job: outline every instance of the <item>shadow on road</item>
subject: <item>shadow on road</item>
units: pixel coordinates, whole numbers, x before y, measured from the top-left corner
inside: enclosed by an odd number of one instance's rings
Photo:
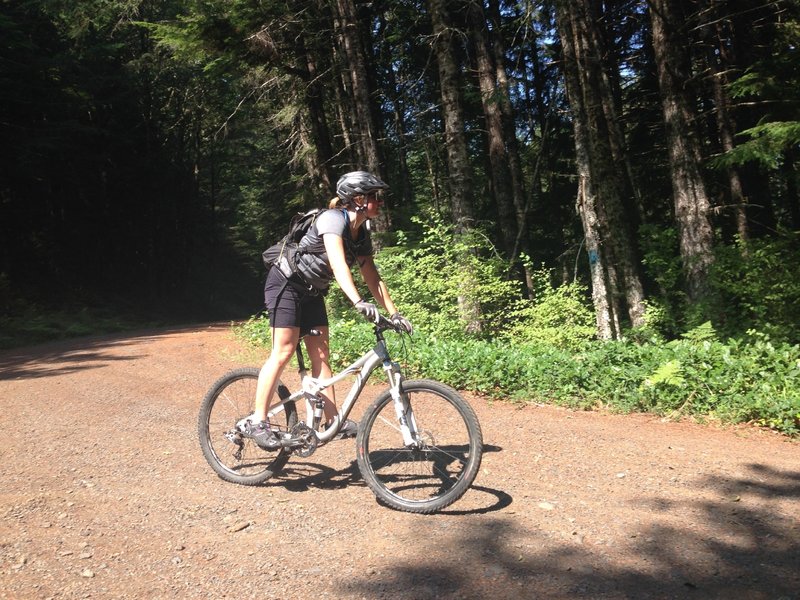
[[[695,532],[692,522],[680,527],[654,526],[644,537],[631,530],[631,547],[624,549],[637,557],[635,566],[623,564],[601,548],[564,544],[537,531],[526,530],[523,525],[496,518],[476,521],[452,534],[443,531],[435,543],[446,544],[452,557],[447,566],[427,560],[423,552],[419,559],[396,563],[391,570],[339,583],[340,591],[366,597],[387,597],[424,599],[475,597],[476,590],[483,590],[479,597],[506,598],[672,598],[797,600],[800,596],[800,513],[768,508],[770,499],[800,499],[800,471],[781,471],[753,463],[749,477],[732,480],[714,476],[698,479],[696,489],[720,491],[721,500],[688,502],[697,522],[713,525],[714,537],[705,537]],[[649,499],[663,511],[671,511],[671,503],[658,498]],[[760,507],[748,505],[749,498],[759,499]],[[521,545],[528,548],[527,554],[520,551]]]
[[[61,340],[28,347],[0,351],[0,380],[31,379],[61,375],[91,369],[102,368],[113,362],[134,361],[147,357],[146,353],[119,354],[119,348],[134,348],[161,337],[179,334],[183,332],[198,330],[198,325],[165,329],[152,329]],[[231,327],[227,324],[210,326],[216,328]]]

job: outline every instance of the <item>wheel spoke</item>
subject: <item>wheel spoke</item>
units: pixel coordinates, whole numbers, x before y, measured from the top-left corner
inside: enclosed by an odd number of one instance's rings
[[[400,427],[396,423],[396,417],[394,421],[391,421],[382,414],[377,417],[383,424],[401,433],[402,431]]]
[[[264,452],[251,439],[241,438],[241,445],[231,439],[231,434],[236,432],[236,423],[253,412],[258,375],[258,369],[239,369],[228,374],[215,384],[204,399],[198,423],[198,430],[202,450],[209,464],[222,478],[236,483],[253,484],[266,480],[283,467],[289,456],[283,452]],[[285,407],[275,419],[274,426],[284,428],[297,417],[293,405]]]
[[[359,437],[359,465],[367,483],[380,499],[397,508],[417,512],[433,512],[451,503],[462,495],[473,481],[480,462],[481,438],[479,426],[472,410],[455,391],[434,382],[407,382],[404,386],[418,431],[419,447],[397,447],[399,427],[393,401],[388,393],[378,399],[365,416]]]

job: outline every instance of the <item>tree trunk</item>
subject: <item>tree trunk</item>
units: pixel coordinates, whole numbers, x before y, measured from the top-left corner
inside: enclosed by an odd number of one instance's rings
[[[474,45],[478,79],[485,124],[491,186],[499,217],[499,232],[508,258],[513,260],[514,242],[517,224],[512,198],[511,183],[502,117],[498,94],[495,68],[489,50],[485,19],[482,6],[470,0],[467,9],[471,37]]]
[[[388,65],[387,75],[391,89],[393,121],[397,138],[397,164],[400,180],[400,190],[396,193],[401,199],[402,206],[409,207],[413,201],[413,191],[411,183],[411,176],[407,160],[407,149],[406,126],[404,114],[405,110],[401,92],[397,82],[394,65]]]
[[[712,84],[716,106],[716,119],[722,152],[727,153],[734,149],[734,138],[733,133],[735,129],[729,113],[729,105],[724,86],[724,75],[718,68],[716,64],[712,62]],[[749,231],[747,221],[746,207],[747,201],[744,195],[742,184],[738,169],[734,167],[727,167],[726,172],[730,202],[733,209],[737,234],[740,240],[746,244],[749,239]],[[713,61],[714,57],[709,58]]]
[[[471,169],[464,126],[464,114],[461,93],[460,69],[453,50],[452,31],[446,10],[446,0],[428,0],[429,9],[434,39],[434,49],[438,67],[448,166],[448,179],[453,219],[456,235],[468,234],[474,225],[474,216]],[[457,295],[462,318],[468,331],[476,332],[482,330],[480,306],[473,296],[470,283],[475,277],[465,277],[465,286]]]
[[[315,60],[308,51],[304,49],[308,74],[305,90],[305,97],[308,110],[310,126],[310,135],[312,139],[316,157],[316,162],[313,168],[315,180],[326,193],[334,189],[335,176],[333,172],[331,162],[333,153],[330,139],[330,135],[324,109],[324,97],[322,87],[319,82]]]
[[[459,68],[452,45],[452,29],[448,21],[445,0],[428,0],[435,41],[434,47],[438,68],[448,165],[448,186],[450,190],[453,218],[457,233],[469,231],[474,226],[474,214],[471,170],[464,126],[464,115]]]
[[[429,143],[425,145],[425,156],[431,191],[431,198],[433,202],[434,210],[438,213],[442,211],[441,204],[442,204],[441,193],[439,181],[439,169],[437,169],[433,158],[438,154],[431,148],[431,144]]]
[[[798,184],[799,177],[797,167],[796,152],[790,149],[785,151],[783,155],[782,167],[786,183],[786,203],[788,207],[790,218],[790,227],[795,231],[800,230],[800,187]]]
[[[602,245],[601,228],[597,211],[597,196],[593,188],[588,137],[588,120],[585,110],[572,27],[569,18],[569,8],[563,3],[558,6],[558,30],[562,41],[564,65],[563,70],[572,119],[575,140],[576,168],[578,176],[578,190],[576,202],[576,210],[582,222],[585,242],[588,258],[593,301],[596,319],[597,334],[600,339],[614,339],[619,333],[614,326],[615,320],[612,316],[611,292],[607,275],[607,267]]]
[[[527,223],[529,204],[526,200],[525,184],[517,137],[515,112],[510,97],[510,85],[505,63],[506,49],[502,34],[499,1],[493,0],[489,3],[494,32],[492,40],[497,87],[496,92],[500,107],[506,154],[511,181],[511,191],[515,217],[514,239],[510,254],[511,260],[516,260],[521,252],[530,255],[530,242]],[[529,296],[533,293],[533,278],[528,264],[523,264],[525,281]]]
[[[594,286],[605,280],[605,288],[595,293],[595,308],[598,315],[598,334],[602,337],[619,335],[624,300],[631,326],[644,325],[644,293],[637,266],[636,254],[624,209],[626,188],[623,174],[625,169],[616,119],[617,112],[612,91],[605,76],[599,34],[591,30],[598,25],[590,19],[590,8],[586,0],[561,0],[558,4],[557,26],[564,50],[564,71],[575,136],[576,158],[581,191],[579,195],[579,212],[583,222]],[[612,329],[602,329],[606,320]],[[597,269],[603,271],[603,277],[595,273]]]
[[[541,216],[551,210],[546,204],[551,201],[551,195],[554,188],[554,174],[558,171],[553,162],[553,154],[550,148],[550,137],[554,116],[559,109],[552,109],[559,103],[550,97],[551,91],[547,84],[548,77],[544,63],[538,51],[537,32],[531,28],[531,41],[522,50],[522,59],[528,66],[522,85],[527,126],[534,146],[535,133],[539,133],[537,156],[530,182],[530,191],[525,204],[525,223],[530,218],[542,220]],[[559,247],[564,245],[564,227],[557,226],[550,229],[549,233],[554,244]]]
[[[589,264],[593,304],[595,309],[597,337],[606,340],[616,338],[619,332],[615,325],[617,319],[613,317],[610,286],[602,250],[596,206],[597,199],[591,188],[590,178],[585,174],[588,170],[588,159],[586,151],[581,148],[583,144],[576,135],[576,161],[578,165],[579,180],[576,204],[576,210],[582,221]]]
[[[689,300],[695,302],[706,299],[710,293],[708,277],[713,260],[713,232],[710,221],[710,204],[701,170],[701,150],[695,129],[694,112],[685,85],[690,79],[689,61],[686,52],[686,40],[681,37],[681,21],[675,13],[672,0],[651,0],[650,7],[654,50],[666,129],[674,200],[675,217],[678,225],[680,249]]]
[[[361,149],[360,154],[365,162],[365,167],[376,171],[380,165],[377,143],[377,127],[373,121],[370,106],[370,94],[365,55],[360,41],[359,28],[355,7],[352,0],[337,0],[338,29],[340,45],[343,49],[346,62],[345,75],[348,81],[355,117],[354,127],[357,138],[357,143]]]
[[[734,134],[737,128],[730,111],[730,100],[726,90],[728,82],[727,71],[734,67],[728,36],[723,24],[724,7],[716,0],[711,0],[711,17],[715,22],[707,27],[708,42],[706,55],[710,72],[715,108],[715,117],[719,136],[720,148],[723,153],[729,152],[735,147]],[[747,242],[750,236],[747,222],[746,199],[739,170],[734,167],[727,167],[726,172],[731,209],[732,207],[737,234],[742,243],[743,253],[747,254]]]

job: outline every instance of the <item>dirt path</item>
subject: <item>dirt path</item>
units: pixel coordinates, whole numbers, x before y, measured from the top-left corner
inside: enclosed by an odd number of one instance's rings
[[[206,388],[227,369],[257,360],[232,338],[227,325],[73,341],[0,354],[0,598],[181,598],[262,597],[303,598],[715,598],[800,599],[800,444],[755,429],[721,430],[689,424],[666,423],[648,416],[618,416],[534,406],[522,408],[470,398],[480,417],[487,446],[477,485],[445,513],[426,517],[392,511],[377,504],[357,473],[353,440],[334,442],[307,459],[293,460],[283,477],[263,487],[247,488],[225,483],[214,475],[199,452],[195,431],[197,408]]]

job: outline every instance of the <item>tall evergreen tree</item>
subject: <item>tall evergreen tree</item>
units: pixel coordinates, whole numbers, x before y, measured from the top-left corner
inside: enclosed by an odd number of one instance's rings
[[[428,5],[434,39],[434,46],[439,76],[439,85],[442,102],[442,113],[447,150],[448,172],[448,186],[453,220],[457,234],[462,235],[475,228],[471,168],[468,154],[461,86],[460,71],[453,47],[453,30],[447,10],[447,3],[443,0],[428,0]],[[480,308],[472,295],[468,285],[458,293],[462,317],[469,331],[480,331],[482,327],[480,317]]]
[[[625,308],[633,326],[643,325],[644,307],[644,294],[630,231],[630,224],[625,214],[623,197],[625,193],[623,157],[617,119],[618,109],[607,77],[599,40],[598,23],[592,16],[590,3],[580,0],[561,0],[558,4],[558,26],[564,52],[564,68],[573,121],[579,177],[579,192],[578,209],[583,222],[592,274],[593,292],[600,336],[606,338],[620,336]]]
[[[686,15],[681,12],[682,3],[671,0],[651,0],[650,5],[654,52],[658,70],[658,79],[666,129],[673,191],[675,217],[678,227],[680,248],[689,299],[694,302],[706,299],[710,292],[708,277],[713,258],[713,231],[710,220],[711,206],[702,170],[702,153],[698,135],[693,99],[689,94],[685,83],[691,79],[691,68],[687,45]]]

